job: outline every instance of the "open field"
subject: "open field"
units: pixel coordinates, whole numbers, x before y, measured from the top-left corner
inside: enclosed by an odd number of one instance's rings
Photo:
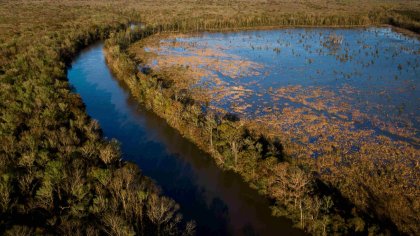
[[[337,177],[319,178],[319,167],[308,161],[292,161],[289,156],[301,152],[300,147],[285,142],[286,150],[283,154],[267,131],[223,118],[219,126],[211,116],[203,117],[199,108],[190,99],[188,92],[174,87],[162,88],[160,83],[182,77],[170,71],[150,75],[136,74],[136,66],[126,52],[127,47],[139,37],[124,31],[130,22],[145,22],[148,34],[160,31],[193,31],[292,26],[358,26],[390,24],[419,33],[420,1],[298,1],[260,0],[202,1],[198,0],[102,1],[0,1],[0,235],[32,234],[94,235],[106,233],[122,235],[160,233],[189,234],[193,232],[193,224],[182,222],[176,215],[179,205],[159,193],[156,186],[139,173],[138,167],[120,160],[119,144],[104,139],[97,123],[88,117],[80,97],[73,93],[66,79],[66,66],[81,49],[97,40],[111,38],[108,42],[108,61],[118,76],[127,83],[138,100],[164,118],[173,126],[203,149],[211,153],[224,168],[235,170],[266,196],[276,201],[273,212],[294,219],[298,226],[313,234],[347,234],[356,232],[378,234],[404,233],[414,235],[419,231],[419,162],[413,163],[414,169],[408,170],[394,164],[376,165],[368,160],[361,160],[357,167],[348,168]],[[405,175],[414,176],[414,182],[409,186],[398,185]],[[215,138],[214,147],[208,148],[208,137]],[[244,62],[243,67],[258,66]],[[261,133],[268,136],[258,138]],[[338,156],[332,155],[330,162]],[[387,149],[382,154],[388,156]],[[398,156],[393,160],[398,164]]]

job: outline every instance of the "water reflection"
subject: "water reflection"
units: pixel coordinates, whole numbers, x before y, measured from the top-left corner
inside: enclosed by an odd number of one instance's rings
[[[238,175],[228,172],[221,171],[208,156],[182,137],[179,133],[170,128],[163,120],[137,106],[135,101],[131,99],[123,85],[114,80],[105,63],[101,43],[86,49],[74,62],[68,73],[68,77],[76,92],[80,94],[86,105],[88,114],[99,121],[106,137],[118,139],[121,144],[124,159],[138,163],[144,174],[153,178],[162,189],[164,193],[177,201],[181,206],[181,210],[185,218],[197,220],[198,235],[301,235],[301,232],[291,227],[291,221],[279,218],[275,218],[270,215],[269,203],[255,191],[249,188]]]
[[[412,38],[396,32],[389,28],[372,28],[355,29],[319,28],[309,29],[301,28],[221,33],[173,34],[166,37],[153,36],[142,43],[146,46],[143,53],[142,44],[135,46],[131,49],[147,59],[145,64],[158,71],[164,69],[176,73],[183,73],[178,77],[187,77],[188,85],[195,99],[215,110],[221,110],[238,114],[252,127],[267,127],[267,134],[281,137],[283,143],[289,144],[294,147],[287,150],[289,155],[301,159],[321,157],[326,160],[332,160],[338,155],[344,154],[348,157],[357,161],[361,157],[371,159],[382,157],[384,151],[406,167],[410,167],[420,154],[420,111],[419,107],[420,95],[420,44],[418,38]],[[324,167],[319,167],[318,171],[323,172]],[[179,86],[183,86],[187,82],[182,81]],[[339,176],[342,169],[336,172]],[[179,70],[180,66],[187,70]],[[314,165],[312,160],[306,160]]]

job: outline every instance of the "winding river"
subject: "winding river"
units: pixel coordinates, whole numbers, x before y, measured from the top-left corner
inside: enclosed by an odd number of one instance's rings
[[[130,98],[128,90],[112,76],[105,62],[103,51],[103,44],[99,43],[84,50],[73,62],[71,67],[68,71],[68,78],[75,91],[80,94],[86,106],[88,114],[94,119],[98,120],[106,138],[110,139],[114,138],[120,142],[124,159],[138,164],[145,175],[151,177],[162,189],[164,194],[171,197],[180,204],[182,213],[185,219],[194,219],[197,224],[197,235],[302,235],[302,232],[292,227],[292,223],[288,219],[272,217],[268,201],[245,183],[240,176],[232,172],[220,170],[209,156],[201,151],[158,117],[139,106]]]

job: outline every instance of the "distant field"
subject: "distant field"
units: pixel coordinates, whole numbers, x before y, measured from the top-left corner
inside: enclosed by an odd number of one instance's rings
[[[216,0],[211,1],[201,0],[186,0],[182,1],[170,0],[159,0],[155,1],[143,1],[139,4],[132,3],[126,5],[132,7],[140,14],[143,22],[156,25],[177,23],[180,27],[189,25],[192,28],[216,28],[251,27],[255,25],[331,25],[360,25],[389,23],[419,32],[420,1],[369,1],[355,0],[341,1],[313,0],[309,1],[277,0],[232,0],[228,1]]]
[[[0,67],[9,61],[8,55],[16,54],[16,49],[23,49],[49,32],[89,22],[97,24],[104,22],[115,22],[122,18],[126,19],[131,18],[148,24],[166,26],[174,30],[184,29],[188,30],[195,29],[199,30],[244,27],[294,25],[364,25],[389,23],[419,32],[420,1],[363,1],[359,0],[341,1],[325,1],[315,0],[311,1],[273,0],[232,0],[228,1],[218,0],[210,1],[190,0],[178,1],[174,0],[120,1],[50,1],[3,1],[0,5],[0,41],[3,45],[0,55]],[[8,51],[8,47],[16,47],[12,44],[19,44],[18,48]]]

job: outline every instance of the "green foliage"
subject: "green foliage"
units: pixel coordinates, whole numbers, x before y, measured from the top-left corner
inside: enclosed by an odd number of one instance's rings
[[[1,176],[0,181],[0,206],[1,212],[7,212],[12,204],[11,203],[12,199],[11,198],[12,188],[10,180],[11,180],[9,176],[6,174],[5,174]]]
[[[99,125],[87,116],[82,102],[79,96],[71,92],[71,88],[66,80],[66,64],[76,55],[79,50],[97,40],[108,37],[111,32],[126,27],[132,14],[122,14],[119,9],[100,4],[89,5],[85,3],[67,2],[21,2],[17,4],[7,1],[0,4],[0,19],[2,25],[0,36],[0,135],[0,217],[0,235],[100,235],[108,233],[114,235],[135,235],[154,234],[159,230],[164,234],[169,231],[173,234],[182,234],[185,222],[181,222],[181,217],[168,219],[156,225],[155,218],[150,218],[149,210],[146,206],[152,196],[163,199],[158,189],[149,179],[140,174],[137,166],[122,161],[118,142],[102,140]],[[173,207],[175,203],[168,198],[161,206],[171,206],[165,214],[178,215],[178,208]],[[189,227],[186,232],[191,232]]]

